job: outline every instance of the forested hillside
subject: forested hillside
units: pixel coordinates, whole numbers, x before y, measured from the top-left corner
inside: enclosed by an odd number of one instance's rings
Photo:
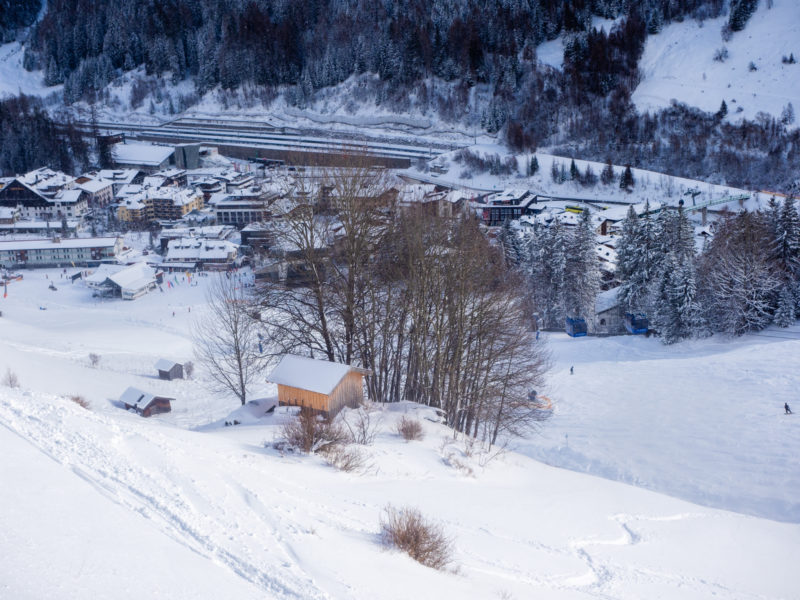
[[[379,105],[381,110],[401,114],[415,112],[501,136],[514,151],[545,146],[575,157],[614,162],[740,186],[790,190],[795,183],[789,166],[800,159],[800,139],[790,120],[766,116],[733,124],[725,119],[725,106],[715,115],[677,104],[653,114],[639,114],[630,97],[641,78],[638,65],[648,35],[657,34],[667,23],[689,19],[703,21],[726,14],[723,37],[744,29],[758,5],[758,0],[455,0],[311,0],[304,2],[281,0],[51,0],[41,20],[32,29],[25,50],[25,68],[42,70],[47,85],[62,83],[65,103],[108,100],[102,90],[122,74],[141,67],[145,71],[133,81],[129,101],[131,110],[145,107],[168,114],[186,109],[210,91],[222,99],[223,106],[242,89],[266,108],[278,96],[291,106],[310,107],[324,94],[356,75],[357,86],[344,87],[350,107]],[[563,68],[554,69],[537,60],[538,45],[559,36],[563,41]],[[192,82],[195,93],[176,97],[163,93],[159,80]],[[597,27],[598,19],[613,19]]]
[[[19,29],[29,26],[34,20],[41,7],[41,0],[0,0],[0,43],[13,41]]]
[[[83,89],[106,81],[113,69],[130,69],[143,63],[151,73],[171,72],[175,77],[194,77],[201,92],[219,84],[228,89],[248,82],[263,85],[301,84],[319,88],[341,82],[353,73],[374,72],[398,85],[409,85],[428,75],[472,84],[482,82],[514,90],[535,58],[535,46],[564,32],[578,33],[570,57],[583,63],[581,72],[596,71],[598,79],[585,82],[595,91],[607,91],[614,84],[616,71],[631,71],[646,28],[654,33],[667,21],[691,15],[701,17],[716,16],[723,6],[722,0],[651,0],[632,2],[625,0],[397,0],[311,0],[298,3],[290,0],[51,0],[46,15],[35,30],[28,54],[29,65],[43,68],[50,83],[62,83],[83,69]],[[623,16],[637,23],[613,40],[589,36],[593,16],[612,18]]]

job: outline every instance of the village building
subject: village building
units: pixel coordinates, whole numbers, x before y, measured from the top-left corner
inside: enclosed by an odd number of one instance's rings
[[[132,410],[144,417],[149,417],[156,414],[171,412],[171,402],[174,398],[154,395],[140,390],[134,387],[128,387],[119,399],[126,410]]]
[[[449,218],[466,215],[469,204],[468,200],[462,193],[439,186],[427,184],[407,185],[398,192],[398,205],[401,210],[407,210],[418,209],[431,216]]]
[[[64,218],[81,218],[88,210],[88,196],[81,190],[74,187],[74,179],[64,174],[45,169],[39,169],[22,176],[12,178],[0,191],[0,207],[17,209],[20,220],[60,220]]]
[[[0,207],[0,226],[5,225],[12,225],[18,220],[20,213],[18,207]]]
[[[279,196],[274,192],[265,192],[260,189],[256,191],[250,190],[239,190],[232,192],[225,192],[212,195],[209,202],[214,211],[217,223],[223,225],[231,225],[241,227],[250,223],[268,220],[271,216],[270,206]]]
[[[95,174],[99,180],[110,181],[112,185],[112,193],[114,198],[117,198],[120,191],[124,186],[131,185],[141,184],[145,175],[143,171],[134,167],[133,169],[123,169],[101,170]]]
[[[104,237],[102,238],[70,238],[66,239],[56,238],[48,239],[0,241],[0,265],[7,268],[26,267],[54,267],[72,265],[93,266],[105,261],[113,260],[122,248],[122,240],[118,237]]]
[[[498,226],[509,220],[514,220],[526,215],[532,215],[537,212],[533,207],[542,199],[529,190],[522,190],[511,189],[491,194],[473,203],[473,207],[483,223],[489,226]]]
[[[161,171],[174,164],[175,147],[140,143],[117,143],[112,148],[112,157],[116,167],[124,169],[129,168],[138,169],[150,173]]]
[[[363,400],[363,377],[370,375],[370,371],[349,365],[291,355],[284,355],[279,363],[266,379],[278,385],[278,399],[280,405],[305,407],[328,416],[333,416],[346,406],[351,407],[358,407]]]
[[[96,271],[84,279],[86,283],[98,295],[119,297],[125,300],[133,300],[142,296],[156,288],[160,275],[154,268],[142,263],[137,263],[129,266],[113,265],[100,265]]]
[[[63,237],[74,236],[80,227],[81,221],[77,219],[69,219],[63,218],[59,220],[16,220],[9,222],[4,222],[0,221],[0,232],[4,233],[19,234],[33,234],[45,237],[50,238],[55,234]],[[0,213],[5,209],[0,208]]]
[[[595,312],[593,326],[593,333],[600,335],[620,335],[626,333],[625,324],[625,315],[623,307],[618,297],[619,287],[615,287],[599,293],[595,302]]]
[[[235,230],[232,226],[216,225],[207,225],[209,226],[186,227],[176,227],[168,229],[162,229],[159,236],[159,243],[162,252],[167,252],[169,241],[184,238],[194,238],[212,240],[226,240],[234,234]]]
[[[227,269],[237,264],[238,246],[226,240],[216,240],[193,238],[181,238],[170,240],[167,245],[167,253],[163,264],[163,268],[193,268],[199,265],[206,270],[218,270]]]
[[[202,209],[204,205],[203,196],[195,191],[172,186],[165,187],[150,187],[139,193],[121,200],[117,208],[117,220],[127,223],[138,222],[147,222],[163,220],[176,220],[195,210]]]
[[[89,207],[94,208],[105,208],[114,200],[114,187],[112,181],[96,178],[89,177],[84,175],[76,179],[77,187],[86,193]]]
[[[167,380],[182,379],[184,378],[183,369],[183,365],[177,362],[162,358],[157,361],[155,367],[158,372],[160,379]]]

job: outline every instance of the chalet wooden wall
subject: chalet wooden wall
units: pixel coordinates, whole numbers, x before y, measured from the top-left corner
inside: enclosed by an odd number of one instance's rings
[[[363,399],[363,375],[356,372],[350,372],[341,380],[339,384],[330,395],[329,406],[328,410],[330,414],[337,414],[344,406],[357,407]]]
[[[280,405],[303,406],[331,415],[336,415],[344,406],[357,407],[363,399],[363,374],[352,372],[346,375],[330,395],[322,394],[284,385],[278,385],[278,397]]]
[[[324,412],[328,412],[328,395],[317,393],[302,389],[283,385],[278,385],[278,397],[280,405],[299,406],[303,406]]]

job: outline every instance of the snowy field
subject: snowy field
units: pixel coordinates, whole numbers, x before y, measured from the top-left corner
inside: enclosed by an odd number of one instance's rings
[[[81,283],[69,284],[57,270],[28,271],[0,299],[0,378],[9,368],[19,376],[20,389],[0,388],[0,481],[0,598],[173,598],[382,599],[439,598],[510,599],[667,598],[796,599],[800,574],[795,567],[800,545],[800,420],[781,414],[783,401],[793,404],[800,342],[782,331],[728,342],[719,338],[664,347],[656,340],[630,337],[569,339],[561,334],[547,335],[554,362],[548,393],[555,403],[554,416],[539,435],[517,444],[518,449],[484,463],[439,425],[425,419],[428,410],[402,404],[385,408],[377,442],[366,449],[372,467],[362,474],[339,473],[317,457],[284,456],[270,446],[286,414],[280,412],[233,428],[220,425],[237,407],[237,400],[210,395],[201,368],[190,381],[165,382],[157,379],[153,364],[160,358],[190,360],[192,320],[204,314],[204,292],[211,278],[199,277],[134,301],[96,300]],[[432,571],[379,544],[379,520],[384,507],[414,505],[443,525],[455,541],[453,570]],[[177,398],[171,413],[144,419],[121,410],[114,402],[128,385]],[[406,411],[421,414],[427,437],[421,442],[404,443],[392,425]],[[63,397],[81,393],[92,407],[86,411]],[[87,356],[94,351],[102,358],[95,369]]]
[[[795,0],[759,1],[758,7],[743,31],[736,32],[727,43],[721,37],[722,26],[728,21],[726,16],[700,23],[694,20],[669,24],[657,35],[648,36],[640,65],[643,78],[631,97],[640,111],[664,108],[674,99],[709,112],[716,112],[724,99],[728,109],[728,119],[735,122],[742,118],[753,119],[760,110],[778,119],[787,103],[792,103],[796,112],[800,106],[800,64],[783,64],[782,57],[792,54],[800,61],[800,4]],[[723,62],[714,60],[715,53],[725,47],[729,57]],[[749,69],[751,61],[757,70]]]

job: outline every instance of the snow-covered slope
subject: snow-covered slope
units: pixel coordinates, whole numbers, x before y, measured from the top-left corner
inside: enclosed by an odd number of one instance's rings
[[[194,317],[204,314],[203,294],[210,278],[195,278],[131,302],[92,299],[89,291],[51,271],[30,271],[1,298],[0,368],[18,373],[21,389],[0,388],[0,482],[0,598],[190,597],[378,599],[437,598],[790,598],[800,586],[794,558],[800,550],[800,527],[797,522],[799,421],[779,415],[781,402],[791,398],[790,357],[796,355],[798,341],[753,337],[728,345],[714,339],[665,348],[641,337],[577,340],[553,335],[554,372],[548,392],[557,409],[542,435],[522,445],[525,452],[590,474],[555,468],[512,452],[483,464],[422,410],[399,404],[384,412],[382,428],[374,446],[365,449],[372,467],[362,474],[342,474],[315,457],[285,456],[270,446],[285,415],[278,411],[255,424],[232,427],[209,425],[238,407],[236,400],[209,395],[202,369],[190,381],[162,382],[151,367],[159,357],[184,360],[192,356],[189,335]],[[454,537],[456,573],[433,571],[379,545],[378,519],[388,503],[417,506]],[[124,412],[112,402],[128,385],[177,397],[172,413],[146,419]],[[423,442],[404,443],[392,428],[403,411],[420,412],[427,435]],[[778,522],[702,506],[608,479],[615,479],[749,513],[754,498]],[[62,396],[80,393],[92,404],[87,411]],[[88,352],[102,355],[98,368],[89,367]]]
[[[792,54],[800,61],[800,5],[794,0],[761,1],[743,31],[736,32],[727,43],[721,37],[722,26],[727,22],[727,16],[701,23],[693,20],[668,25],[657,35],[648,36],[640,66],[642,80],[632,96],[639,110],[658,109],[669,105],[672,99],[715,113],[724,99],[728,109],[728,118],[735,121],[743,117],[752,120],[760,110],[778,118],[788,103],[792,103],[795,110],[800,109],[800,64],[783,64],[782,57]],[[715,53],[725,47],[729,57],[723,62],[714,60]],[[751,71],[748,66],[752,62],[758,70]]]

